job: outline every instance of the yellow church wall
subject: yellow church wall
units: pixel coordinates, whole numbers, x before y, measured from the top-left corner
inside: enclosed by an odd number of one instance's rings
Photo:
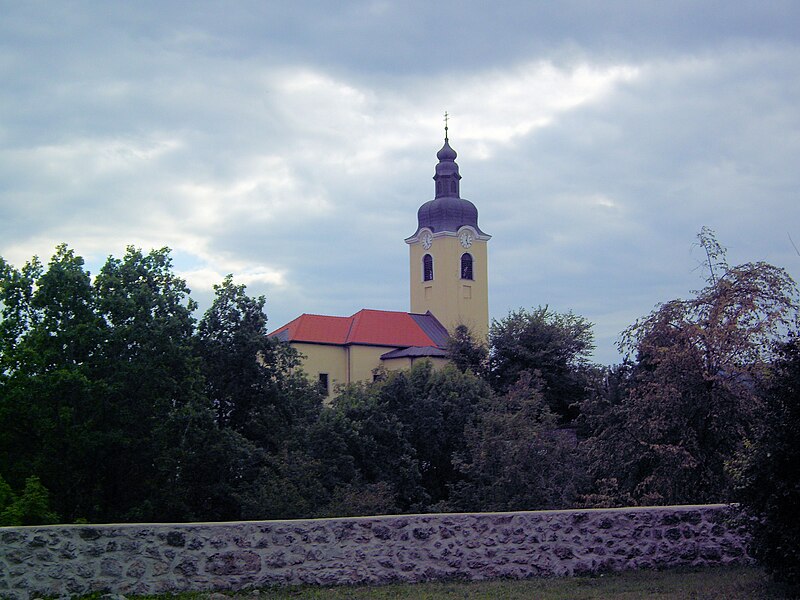
[[[373,370],[382,366],[388,370],[409,369],[417,360],[430,360],[436,370],[442,368],[449,362],[446,358],[432,357],[409,358],[405,357],[381,361],[380,356],[397,348],[393,347],[358,345],[347,346],[290,342],[291,346],[303,355],[302,367],[311,383],[319,383],[319,374],[328,374],[328,393],[331,398],[336,395],[336,386],[361,381],[373,381]]]
[[[389,359],[381,361],[383,365],[387,370],[392,371],[407,369],[411,368],[412,362],[410,357],[404,357],[400,358]]]
[[[469,328],[476,339],[485,341],[488,334],[488,261],[486,241],[475,239],[470,248],[464,248],[454,233],[434,234],[430,248],[426,250],[419,239],[410,244],[410,288],[411,312],[422,313],[430,310],[451,334],[458,325],[463,324]],[[473,256],[473,280],[461,279],[461,256],[467,252]],[[423,256],[429,253],[433,258],[433,281],[423,281]]]
[[[448,358],[434,357],[430,357],[426,359],[419,358],[414,360],[414,362],[421,360],[429,360],[433,366],[435,370],[443,369],[446,365],[450,364],[450,360]]]
[[[380,360],[380,356],[392,350],[396,349],[395,347],[373,346],[349,345],[350,364],[350,381],[372,381],[373,377],[373,370],[385,362]]]
[[[448,359],[439,357],[403,357],[401,358],[389,359],[380,361],[387,370],[392,371],[407,369],[411,368],[416,362],[426,360],[432,363],[433,368],[438,371],[450,362]]]
[[[315,383],[319,381],[319,374],[324,373],[328,375],[328,394],[333,394],[335,386],[348,383],[348,358],[346,348],[342,346],[291,342],[291,345],[305,357],[302,362],[303,368],[310,380]]]

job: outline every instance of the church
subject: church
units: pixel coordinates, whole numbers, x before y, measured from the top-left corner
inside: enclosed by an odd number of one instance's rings
[[[380,368],[391,370],[410,368],[416,360],[429,360],[437,367],[446,364],[449,335],[460,325],[467,326],[476,340],[485,341],[488,333],[487,241],[492,237],[479,229],[477,209],[473,203],[460,197],[460,177],[456,151],[450,148],[446,126],[444,144],[437,154],[438,163],[435,170],[435,197],[418,208],[416,232],[404,240],[409,247],[410,273],[410,312],[363,309],[348,317],[303,314],[271,333],[270,337],[288,343],[303,355],[303,370],[315,381],[326,396],[330,396],[338,385],[371,380]]]

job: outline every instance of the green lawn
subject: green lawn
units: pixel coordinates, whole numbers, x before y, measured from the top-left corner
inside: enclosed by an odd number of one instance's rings
[[[569,600],[632,600],[646,598],[666,600],[749,600],[790,598],[771,584],[762,570],[754,567],[710,568],[699,570],[643,571],[592,577],[537,579],[520,581],[502,580],[475,583],[453,582],[353,587],[297,587],[247,591],[227,594],[231,598],[241,600],[292,599],[359,600],[363,599],[386,600]],[[147,598],[191,600],[224,600],[222,594],[197,593]]]

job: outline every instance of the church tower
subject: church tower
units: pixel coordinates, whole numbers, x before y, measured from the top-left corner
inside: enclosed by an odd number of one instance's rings
[[[418,211],[418,227],[413,235],[405,240],[410,249],[410,296],[412,313],[424,313],[429,311],[452,333],[458,325],[466,325],[477,340],[485,341],[488,334],[487,242],[492,237],[479,229],[477,208],[470,201],[461,198],[459,190],[461,177],[455,160],[458,155],[450,146],[446,126],[444,145],[437,154],[438,162],[435,175],[435,198],[423,204]]]

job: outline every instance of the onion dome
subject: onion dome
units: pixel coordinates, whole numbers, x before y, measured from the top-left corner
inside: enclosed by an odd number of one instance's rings
[[[418,211],[418,227],[416,235],[423,228],[428,228],[434,233],[443,231],[456,232],[463,226],[471,226],[480,235],[486,235],[478,228],[478,211],[473,203],[465,199],[460,198],[459,191],[461,178],[456,160],[457,154],[450,146],[446,135],[444,144],[437,154],[438,163],[433,178],[435,182],[435,198],[423,204]]]
[[[437,154],[437,159],[440,161],[454,161],[458,154],[450,147],[448,138],[446,136],[444,145],[441,150]]]

